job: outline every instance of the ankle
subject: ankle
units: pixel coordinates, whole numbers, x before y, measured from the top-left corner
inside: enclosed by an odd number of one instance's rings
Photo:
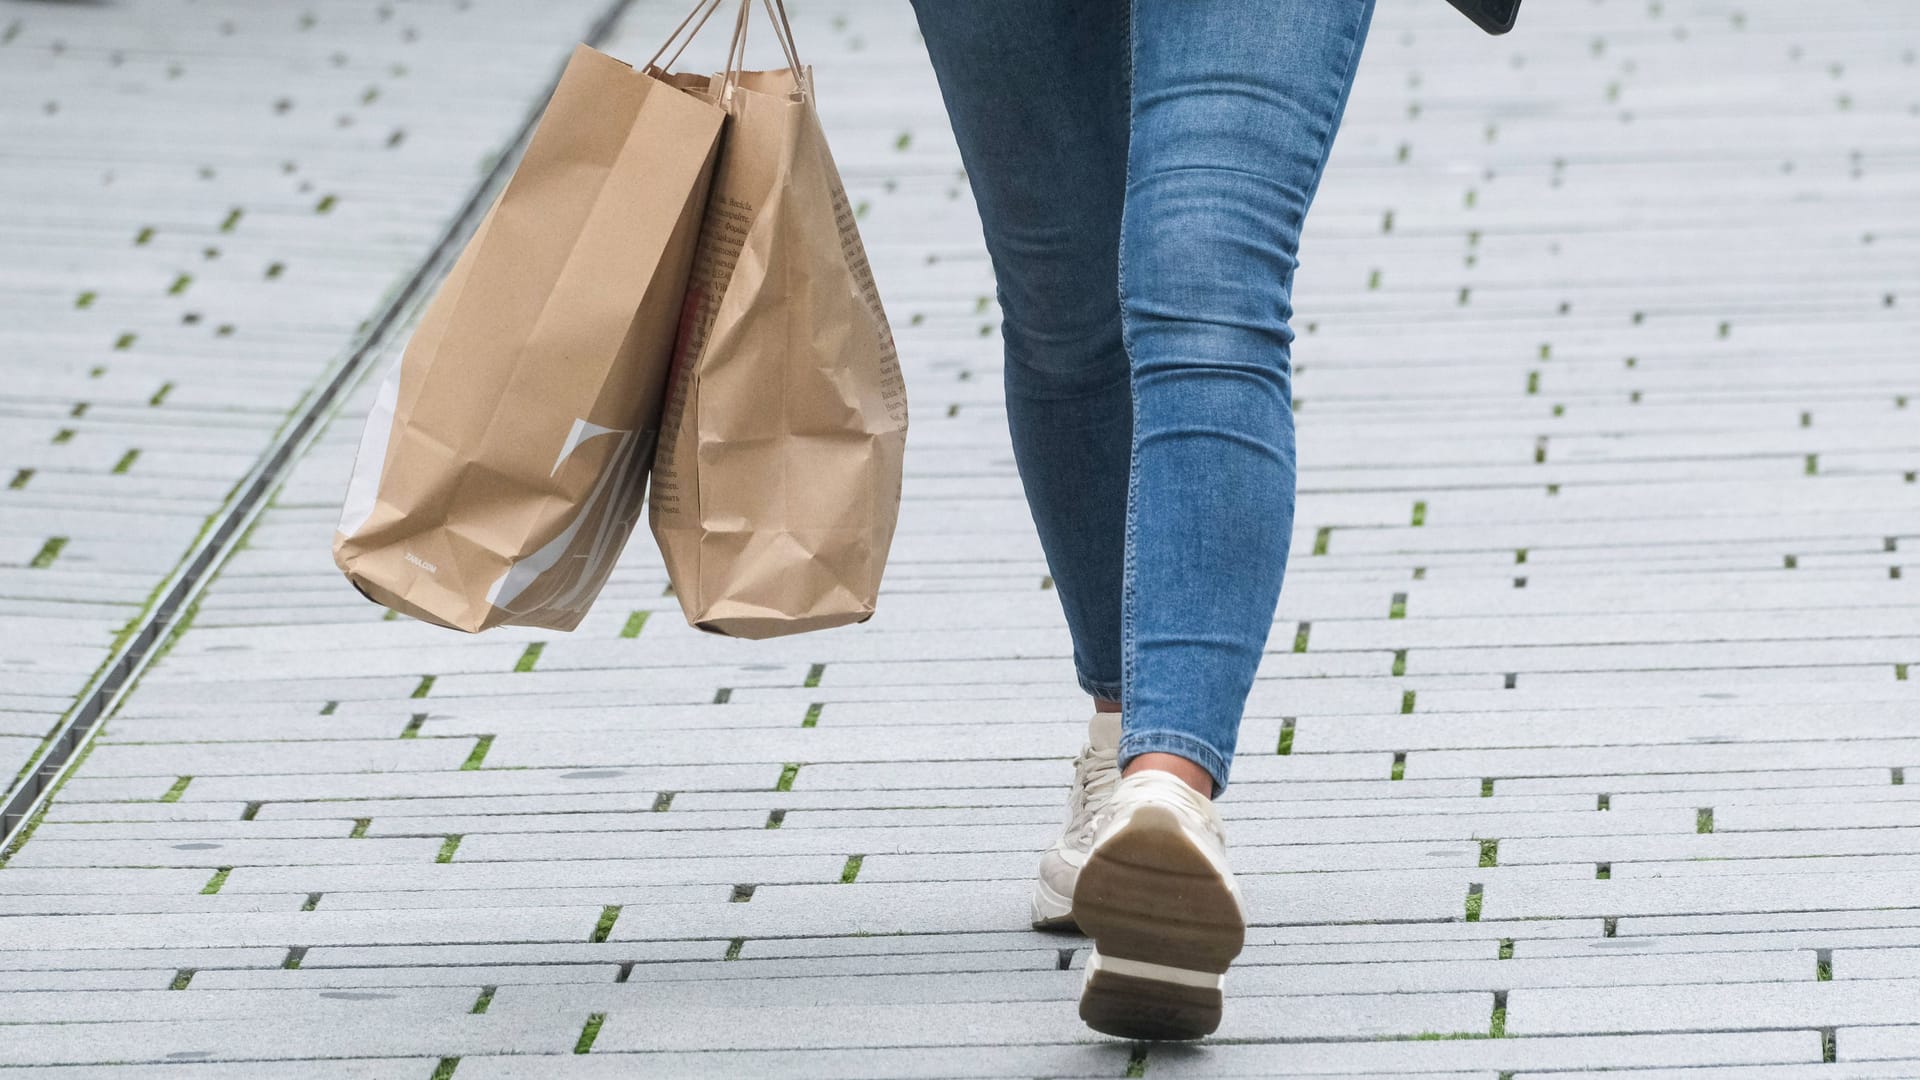
[[[1144,771],[1157,771],[1167,773],[1179,779],[1200,794],[1210,799],[1215,791],[1211,775],[1197,763],[1175,754],[1160,752],[1149,752],[1135,756],[1122,771],[1123,778]]]

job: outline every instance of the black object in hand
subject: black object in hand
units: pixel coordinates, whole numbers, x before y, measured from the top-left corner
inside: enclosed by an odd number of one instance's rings
[[[1459,10],[1489,34],[1504,34],[1514,27],[1521,0],[1448,0]]]

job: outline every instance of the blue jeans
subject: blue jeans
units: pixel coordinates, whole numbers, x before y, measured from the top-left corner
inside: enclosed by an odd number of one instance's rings
[[[1144,752],[1171,752],[1196,762],[1224,789],[1243,709],[1274,619],[1291,537],[1295,478],[1290,356],[1290,290],[1300,232],[1341,118],[1372,13],[1373,0],[914,0],[917,14],[978,204],[1004,315],[1006,403],[1017,465],[1072,636],[1081,686],[1123,706],[1122,764]]]

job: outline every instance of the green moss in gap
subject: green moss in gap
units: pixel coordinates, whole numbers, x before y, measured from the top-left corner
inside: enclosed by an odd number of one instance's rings
[[[1295,730],[1295,718],[1288,717],[1283,719],[1279,734],[1276,753],[1283,756],[1290,755],[1293,745]]]
[[[863,863],[864,855],[850,855],[843,866],[842,874],[840,879],[841,883],[853,883],[856,879]]]
[[[600,917],[588,940],[592,943],[603,943],[607,941],[612,930],[622,911],[622,905],[617,905],[604,906]]]
[[[436,864],[445,864],[451,862],[462,840],[462,834],[450,834],[445,839],[435,858]]]
[[[784,766],[781,774],[777,782],[775,790],[780,791],[790,791],[802,766],[797,763],[789,763]]]
[[[202,895],[214,895],[219,893],[232,872],[233,867],[219,867],[200,891]]]
[[[1483,867],[1497,867],[1499,839],[1484,839],[1479,842],[1479,859],[1478,866]]]
[[[589,1016],[573,1049],[574,1054],[586,1054],[590,1052],[605,1021],[607,1014],[603,1013],[594,1013]]]
[[[620,634],[621,638],[633,638],[638,636],[646,623],[650,612],[644,611],[635,611],[630,614]]]

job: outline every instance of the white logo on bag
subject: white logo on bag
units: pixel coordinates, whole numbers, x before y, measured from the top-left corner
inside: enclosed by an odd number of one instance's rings
[[[404,553],[404,560],[421,568],[430,573],[437,573],[437,564],[428,561],[421,558],[409,551]]]

